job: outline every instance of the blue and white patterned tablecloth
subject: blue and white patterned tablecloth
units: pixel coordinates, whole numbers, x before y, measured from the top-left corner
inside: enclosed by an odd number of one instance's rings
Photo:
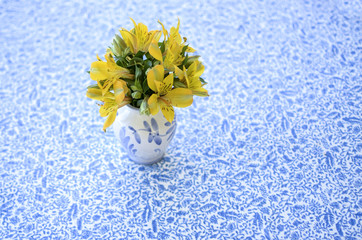
[[[4,1],[0,2],[0,95],[1,101],[0,124],[0,239],[351,239],[362,239],[362,52],[362,6],[360,1],[315,0],[295,1],[183,1],[91,1],[81,3],[77,1]],[[103,55],[113,36],[120,27],[132,28],[129,16],[153,29],[161,29],[156,20],[162,20],[168,28],[177,24],[177,16],[181,21],[181,33],[202,56],[206,70],[210,98],[197,98],[191,107],[177,110],[178,124],[177,133],[163,161],[151,166],[142,166],[129,161],[114,138],[112,130],[102,133],[103,118],[99,117],[97,104],[85,97],[86,86],[92,82],[86,72],[98,54]]]

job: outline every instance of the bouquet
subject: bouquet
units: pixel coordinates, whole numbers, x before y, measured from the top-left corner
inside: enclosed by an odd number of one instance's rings
[[[99,110],[101,117],[107,117],[103,127],[104,132],[115,120],[118,109],[128,104],[139,109],[141,114],[154,115],[161,111],[167,121],[172,122],[174,118],[174,107],[187,107],[192,104],[194,95],[203,97],[208,96],[208,91],[202,87],[207,83],[201,76],[204,71],[204,66],[199,60],[199,55],[188,56],[196,51],[186,43],[187,39],[179,34],[180,21],[178,20],[177,28],[173,27],[168,32],[159,20],[162,30],[148,31],[147,26],[132,20],[134,25],[133,29],[129,31],[123,28],[120,29],[120,35],[115,35],[111,46],[106,49],[105,62],[97,55],[98,61],[93,62],[89,71],[90,77],[96,84],[88,86],[86,95],[90,98],[101,102]],[[163,34],[163,41],[160,40]]]

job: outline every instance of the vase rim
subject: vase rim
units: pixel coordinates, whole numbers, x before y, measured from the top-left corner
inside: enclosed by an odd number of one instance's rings
[[[139,111],[139,108],[137,108],[129,104],[125,105],[130,109],[135,111]]]

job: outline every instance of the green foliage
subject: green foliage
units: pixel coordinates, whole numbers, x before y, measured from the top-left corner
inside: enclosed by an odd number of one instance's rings
[[[135,99],[140,99],[142,97],[142,93],[138,91],[136,91],[132,93],[131,96]]]
[[[148,98],[146,98],[142,100],[140,107],[140,113],[143,114],[149,115],[150,113],[148,106],[148,102],[147,104]]]

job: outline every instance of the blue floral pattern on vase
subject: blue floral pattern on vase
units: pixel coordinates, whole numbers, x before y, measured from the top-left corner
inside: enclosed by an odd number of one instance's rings
[[[126,127],[122,127],[119,132],[119,137],[121,141],[121,143],[124,148],[124,149],[128,149],[128,145],[130,138],[130,136],[126,136]]]
[[[133,127],[129,126],[129,128],[132,132],[132,134],[133,134],[135,139],[138,144],[141,144],[141,139],[139,134]]]
[[[151,143],[152,143],[153,140],[157,145],[161,145],[162,143],[162,137],[167,137],[167,141],[171,141],[175,133],[176,123],[176,118],[172,123],[168,122],[167,122],[163,125],[169,128],[164,135],[160,135],[159,130],[158,124],[154,118],[151,118],[150,125],[147,121],[143,121],[144,129],[140,129],[137,131],[144,131],[148,132],[148,142]]]
[[[134,157],[137,151],[137,149],[133,148],[136,146],[133,144],[129,144],[131,138],[129,137],[131,136],[126,136],[126,127],[122,127],[119,132],[119,137],[121,141],[121,144],[123,147],[127,152],[130,156]],[[134,133],[133,128],[131,127],[128,128],[132,131],[132,134],[138,143],[137,139],[138,139]],[[140,144],[140,139],[139,142]],[[139,138],[139,135],[138,136]]]
[[[176,123],[175,119],[172,123],[168,122],[165,123],[164,126],[169,127],[164,135],[160,135],[158,130],[158,125],[155,119],[151,117],[151,125],[146,121],[143,122],[145,129],[143,129],[135,130],[132,126],[128,126],[128,128],[131,132],[131,133],[138,144],[141,144],[141,139],[140,135],[137,131],[144,131],[149,132],[148,139],[148,143],[152,143],[153,140],[157,145],[161,145],[162,143],[162,137],[167,137],[167,141],[171,141],[176,131]],[[131,144],[131,146],[127,146],[130,140],[130,136],[126,135],[126,127],[122,127],[119,132],[119,138],[121,139],[121,143],[123,147],[131,152],[131,150],[136,153],[136,149],[133,149],[134,145],[135,144]]]
[[[167,141],[171,141],[174,136],[176,132],[175,129],[176,131],[176,121],[175,119],[172,123],[168,122],[167,121],[164,125],[168,127],[170,127],[166,132],[165,136],[166,134],[166,136],[169,135],[167,139]],[[175,117],[176,119],[176,116]]]
[[[172,123],[167,122],[160,111],[156,116],[151,116],[141,115],[138,110],[127,106],[122,113],[117,116],[114,126],[115,126],[115,131],[119,132],[116,134],[120,141],[122,146],[125,150],[131,159],[137,162],[152,162],[148,159],[161,159],[164,154],[167,147],[176,131],[176,116]],[[128,120],[126,116],[130,116]],[[123,120],[119,118],[123,118]]]

